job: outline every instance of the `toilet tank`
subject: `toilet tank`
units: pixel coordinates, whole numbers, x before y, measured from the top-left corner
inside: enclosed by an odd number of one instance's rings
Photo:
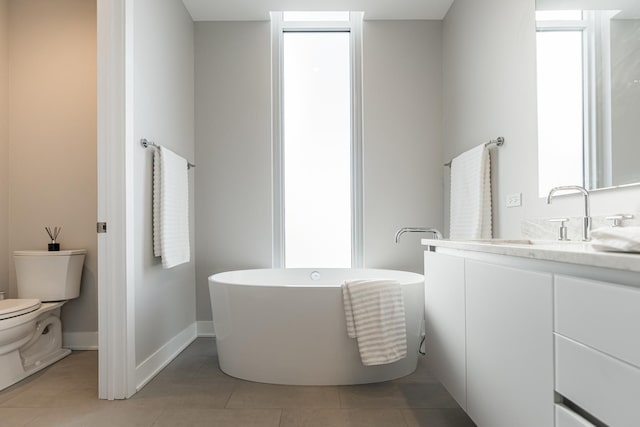
[[[86,250],[47,251],[14,251],[18,298],[37,298],[44,302],[49,301],[59,301],[72,299],[79,296],[82,271]]]

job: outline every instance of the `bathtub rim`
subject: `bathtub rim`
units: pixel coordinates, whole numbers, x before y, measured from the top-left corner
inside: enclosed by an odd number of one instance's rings
[[[353,278],[347,279],[342,278],[330,282],[326,282],[322,279],[315,281],[311,279],[310,274],[316,271],[322,273],[324,271],[349,271],[355,273],[361,272],[374,273],[381,273],[381,277],[371,277],[365,280],[378,280],[383,279],[398,280],[402,286],[412,285],[418,283],[424,283],[424,274],[401,270],[370,268],[295,268],[262,268],[233,270],[216,273],[208,276],[208,283],[232,286],[252,286],[265,287],[272,286],[276,287],[305,288],[313,288],[340,287],[345,281],[352,280],[362,280],[364,279],[356,274]],[[231,277],[244,273],[257,274],[263,272],[281,272],[285,275],[287,271],[304,272],[310,272],[305,279],[297,280],[294,284],[292,279],[285,276],[281,276],[283,279],[291,281],[291,283],[283,283],[275,281],[271,283],[258,282],[249,280],[240,281]],[[391,277],[384,277],[385,272],[387,274],[396,274],[405,278]],[[302,280],[307,280],[302,284]]]

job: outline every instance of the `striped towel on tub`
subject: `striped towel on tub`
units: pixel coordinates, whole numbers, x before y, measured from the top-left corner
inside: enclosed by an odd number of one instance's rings
[[[391,280],[360,280],[343,283],[342,288],[345,314],[348,337],[356,338],[362,362],[365,366],[380,365],[394,362],[406,357],[407,348],[404,304],[400,282]]]

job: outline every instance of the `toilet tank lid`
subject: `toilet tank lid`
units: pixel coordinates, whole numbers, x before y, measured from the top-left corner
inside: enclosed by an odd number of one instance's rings
[[[51,251],[41,250],[27,250],[15,251],[13,252],[14,256],[60,256],[81,255],[85,255],[88,251],[85,249],[76,249],[72,250]]]
[[[0,300],[0,320],[20,315],[25,314],[38,309],[41,304],[40,300],[36,299],[6,299],[4,300]]]

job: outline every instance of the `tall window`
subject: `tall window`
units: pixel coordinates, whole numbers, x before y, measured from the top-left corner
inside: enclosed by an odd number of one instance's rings
[[[274,265],[280,267],[348,267],[360,265],[362,249],[360,111],[360,91],[359,36],[361,14],[337,13],[285,13],[272,13],[274,81],[274,204]]]

